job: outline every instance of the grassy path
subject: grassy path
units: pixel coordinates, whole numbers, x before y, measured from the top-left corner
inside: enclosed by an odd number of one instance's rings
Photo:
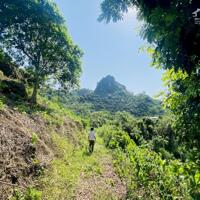
[[[43,198],[45,200],[87,200],[116,200],[125,199],[126,193],[126,188],[119,178],[116,174],[113,167],[112,162],[112,158],[109,152],[102,144],[101,140],[98,138],[93,154],[89,154],[87,150],[87,143],[85,143],[84,148],[80,149],[75,149],[66,139],[59,136],[55,134],[54,140],[58,148],[59,149],[57,153],[58,158],[53,161],[51,169],[45,175],[42,180],[42,184]]]
[[[97,164],[95,167],[91,165],[88,172],[81,171],[81,177],[79,183],[77,187],[76,196],[76,200],[110,200],[125,199],[126,193],[126,187],[124,186],[119,178],[114,171],[112,163],[112,158],[108,151],[101,144],[97,143],[96,146],[94,153],[90,156],[94,158],[94,159]],[[97,169],[99,170],[95,170],[95,168]]]

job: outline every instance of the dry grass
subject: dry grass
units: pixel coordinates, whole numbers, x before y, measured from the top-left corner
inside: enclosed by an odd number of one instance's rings
[[[27,187],[37,185],[37,181],[39,177],[45,168],[50,165],[51,162],[55,156],[54,147],[51,133],[54,132],[60,133],[64,137],[70,137],[73,143],[75,137],[74,135],[81,127],[76,126],[76,122],[68,118],[64,118],[63,125],[53,124],[49,123],[50,119],[54,121],[54,116],[49,116],[49,119],[45,119],[42,115],[37,113],[33,114],[21,113],[16,110],[18,109],[13,109],[6,107],[0,111],[0,194],[1,200],[7,200],[13,193],[14,189],[18,188],[23,191],[25,191]]]

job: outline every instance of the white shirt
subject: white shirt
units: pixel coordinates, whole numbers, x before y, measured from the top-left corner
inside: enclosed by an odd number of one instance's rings
[[[89,140],[94,141],[95,141],[96,138],[95,133],[96,132],[92,131],[89,133]]]

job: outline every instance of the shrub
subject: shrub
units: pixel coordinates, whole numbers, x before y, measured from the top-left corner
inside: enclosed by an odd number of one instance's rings
[[[8,80],[2,80],[1,83],[1,91],[2,93],[10,98],[16,100],[14,99],[24,98],[22,99],[27,99],[28,95],[27,94],[26,89],[23,83],[20,83],[16,81]]]
[[[31,187],[29,187],[24,194],[18,190],[15,190],[14,194],[14,198],[13,196],[12,200],[42,200],[42,192],[38,191],[38,190]]]
[[[25,195],[24,200],[41,200],[42,198],[42,192],[39,191],[33,188],[28,188],[28,189]]]
[[[0,110],[3,110],[5,106],[4,99],[5,98],[0,97]]]
[[[105,144],[108,148],[112,149],[113,156],[116,169],[121,178],[125,180],[127,184],[128,188],[128,197],[126,198],[133,199],[187,199],[192,199],[192,195],[197,191],[199,191],[199,187],[197,183],[195,183],[195,176],[198,183],[199,177],[198,172],[196,176],[195,173],[198,169],[198,165],[192,162],[184,163],[178,160],[173,160],[170,154],[163,148],[159,147],[161,152],[161,156],[148,148],[142,147],[138,147],[131,139],[126,132],[115,127],[106,125],[98,129],[98,133],[103,137]]]
[[[36,144],[38,141],[38,137],[36,133],[32,133],[31,143],[34,145],[36,145]]]

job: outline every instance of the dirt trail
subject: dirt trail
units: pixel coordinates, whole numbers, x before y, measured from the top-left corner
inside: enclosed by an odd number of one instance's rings
[[[83,172],[81,174],[80,180],[78,185],[77,187],[76,196],[75,200],[121,200],[126,199],[126,193],[127,193],[125,184],[122,182],[115,172],[112,162],[112,156],[107,152],[103,152],[101,151],[96,158],[101,170],[99,171],[101,172],[92,172],[88,178],[88,175]],[[100,145],[99,144],[97,148],[96,152],[97,151],[104,147]]]

